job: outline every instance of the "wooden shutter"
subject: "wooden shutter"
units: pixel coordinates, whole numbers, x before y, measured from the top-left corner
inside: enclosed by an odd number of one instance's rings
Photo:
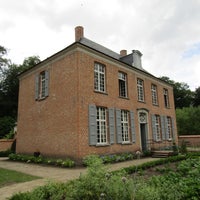
[[[49,94],[49,71],[45,71],[45,96],[46,98]]]
[[[110,140],[110,144],[114,144],[115,140],[115,115],[114,117],[115,112],[114,114],[115,109],[114,108],[110,108],[108,109],[109,115],[109,128]]]
[[[153,140],[156,141],[157,140],[156,135],[156,125],[155,127],[156,120],[156,116],[152,114],[151,116],[152,122],[152,126]]]
[[[135,130],[134,117],[134,112],[132,111],[130,111],[130,117],[131,127],[132,141],[134,144],[136,141],[136,135]]]
[[[89,105],[89,144],[92,145],[96,145],[97,143],[97,131],[96,116],[96,106],[94,105]]]
[[[38,100],[39,98],[39,75],[38,73],[35,77],[35,100]]]
[[[162,136],[162,140],[166,140],[166,134],[165,121],[165,116],[161,116],[161,124]]]
[[[117,143],[122,143],[122,139],[121,124],[121,110],[120,109],[116,109],[116,121],[117,135]]]

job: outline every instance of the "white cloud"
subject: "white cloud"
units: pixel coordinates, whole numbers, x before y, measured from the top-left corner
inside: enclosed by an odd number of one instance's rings
[[[45,0],[47,1],[35,0],[30,1],[24,0],[17,1],[13,0],[0,0],[0,31],[1,45],[10,49],[9,56],[13,62],[21,63],[25,57],[33,55],[38,55],[43,59],[64,48],[74,42],[74,27],[78,25],[84,26],[85,30],[85,36],[117,52],[123,49],[127,49],[129,53],[134,49],[140,50],[143,54],[143,67],[151,73],[157,76],[167,76],[176,81],[188,83],[193,90],[200,85],[200,80],[198,76],[200,73],[199,64],[200,25],[200,1],[196,0],[170,0],[166,1],[158,0],[153,0],[149,1],[143,0],[138,1],[134,0],[103,0],[99,1],[89,0],[70,0],[66,1],[54,0]]]

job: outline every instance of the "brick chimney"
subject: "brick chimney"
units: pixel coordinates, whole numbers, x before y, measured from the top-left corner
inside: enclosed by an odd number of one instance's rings
[[[123,57],[127,55],[127,50],[121,50],[120,53],[120,57]]]
[[[83,36],[84,38],[84,28],[82,26],[78,26],[76,27],[75,28],[75,40],[76,42],[79,41]]]

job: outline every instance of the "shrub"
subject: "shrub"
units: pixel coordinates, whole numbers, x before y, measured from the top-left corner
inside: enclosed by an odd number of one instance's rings
[[[11,154],[12,153],[11,149],[9,149],[5,151],[0,151],[0,157],[8,157],[10,153]]]
[[[16,154],[13,153],[9,154],[9,159],[14,161],[18,161],[30,163],[36,163],[40,164],[39,163],[43,164],[59,166],[64,167],[73,167],[75,166],[75,162],[72,160],[68,158],[64,160],[62,159],[58,159],[44,158],[44,157],[40,155],[36,156],[28,155]]]

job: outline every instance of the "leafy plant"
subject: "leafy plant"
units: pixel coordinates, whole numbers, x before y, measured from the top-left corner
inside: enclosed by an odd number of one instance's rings
[[[75,162],[72,160],[68,158],[63,160],[64,159],[59,159],[45,158],[41,155],[36,156],[28,155],[16,154],[12,153],[10,154],[9,155],[9,159],[14,161],[18,161],[30,163],[36,163],[40,164],[41,163],[49,165],[53,165],[63,167],[73,167],[75,166]]]

